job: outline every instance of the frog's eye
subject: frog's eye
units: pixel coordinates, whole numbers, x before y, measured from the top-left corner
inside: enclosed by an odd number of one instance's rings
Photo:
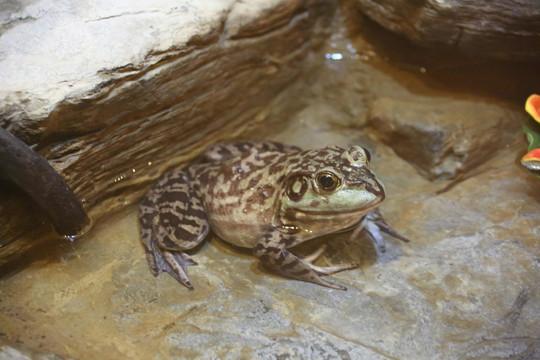
[[[328,172],[323,172],[319,174],[318,174],[316,178],[317,183],[319,187],[325,190],[333,190],[339,186],[340,184],[340,180],[335,174]]]

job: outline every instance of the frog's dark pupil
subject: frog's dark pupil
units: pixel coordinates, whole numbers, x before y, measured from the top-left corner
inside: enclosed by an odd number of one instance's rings
[[[335,186],[335,182],[334,178],[330,175],[323,175],[319,177],[319,182],[323,188],[328,189],[330,189],[334,187]]]

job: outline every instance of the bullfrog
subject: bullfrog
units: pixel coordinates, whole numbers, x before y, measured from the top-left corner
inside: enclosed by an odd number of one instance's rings
[[[369,166],[371,156],[368,150],[358,145],[346,149],[336,146],[304,151],[297,147],[265,141],[211,145],[203,154],[206,162],[193,165],[183,170],[173,170],[162,175],[150,189],[139,208],[141,238],[151,272],[156,276],[164,270],[189,289],[193,289],[187,270],[187,266],[198,265],[186,252],[200,244],[211,230],[220,238],[231,244],[250,249],[259,260],[284,276],[342,290],[346,288],[323,279],[320,275],[329,275],[358,266],[351,263],[322,267],[312,263],[325,252],[324,245],[312,254],[302,258],[295,256],[289,249],[308,240],[330,234],[354,229],[353,235],[363,230],[370,234],[380,250],[384,252],[385,244],[381,231],[404,241],[409,240],[395,232],[385,221],[376,207],[385,199],[385,186]]]

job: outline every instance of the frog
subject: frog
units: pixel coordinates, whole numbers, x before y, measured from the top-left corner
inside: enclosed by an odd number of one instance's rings
[[[150,270],[155,277],[165,271],[190,290],[194,289],[187,268],[198,264],[188,253],[201,244],[211,231],[227,243],[251,250],[254,256],[269,268],[286,277],[309,282],[338,290],[347,290],[344,286],[328,281],[322,277],[358,267],[357,263],[347,263],[330,266],[318,266],[313,263],[327,250],[324,244],[313,253],[301,258],[292,253],[290,249],[304,242],[327,235],[352,230],[352,237],[364,231],[371,236],[380,251],[385,251],[383,232],[405,242],[409,241],[386,223],[378,208],[386,196],[385,185],[370,167],[371,153],[365,148],[356,144],[347,148],[332,145],[318,149],[302,150],[298,147],[269,141],[245,141],[233,143],[220,143],[209,146],[202,154],[202,161],[184,169],[165,172],[152,186],[139,206],[140,236]]]

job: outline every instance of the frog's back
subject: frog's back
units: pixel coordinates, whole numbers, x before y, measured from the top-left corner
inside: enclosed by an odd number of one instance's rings
[[[280,149],[266,149],[262,151],[257,146],[252,146],[235,156],[224,161],[217,161],[205,164],[196,165],[190,168],[190,173],[196,189],[203,201],[204,207],[213,231],[221,238],[235,245],[245,247],[252,247],[260,237],[264,233],[271,227],[277,226],[275,216],[279,206],[280,187],[284,174],[285,165],[297,155],[293,152]]]

